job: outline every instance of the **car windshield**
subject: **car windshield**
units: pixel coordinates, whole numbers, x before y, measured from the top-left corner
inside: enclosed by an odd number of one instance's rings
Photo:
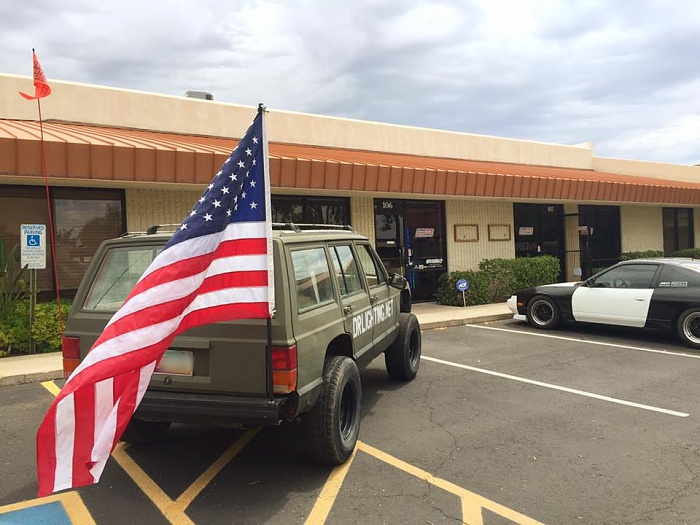
[[[88,310],[115,311],[120,307],[141,276],[151,263],[158,253],[162,250],[162,246],[133,246],[113,248],[108,251],[97,271],[95,279],[87,295],[83,308]]]

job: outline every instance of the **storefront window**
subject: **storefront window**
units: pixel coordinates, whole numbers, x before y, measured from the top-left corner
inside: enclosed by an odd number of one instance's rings
[[[345,225],[350,224],[350,212],[349,199],[345,198],[306,197],[292,196],[276,196],[271,197],[272,213],[272,221],[278,223],[291,222],[301,224],[324,224]]]
[[[75,291],[87,266],[99,245],[103,240],[121,235],[124,231],[124,193],[120,190],[105,190],[70,188],[50,188],[58,273],[58,283],[62,293],[69,295]],[[45,188],[38,186],[0,186],[0,232],[9,248],[19,244],[21,224],[47,224],[47,244],[49,240],[49,223]],[[50,297],[55,295],[51,246],[47,246],[47,266],[45,270],[37,270],[37,283],[40,296]]]
[[[663,230],[664,256],[671,256],[677,251],[694,247],[693,210],[688,208],[663,208]]]

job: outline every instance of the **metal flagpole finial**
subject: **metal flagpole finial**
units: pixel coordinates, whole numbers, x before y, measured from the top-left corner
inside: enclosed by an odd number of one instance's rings
[[[267,108],[265,107],[264,103],[259,103],[258,106],[258,111],[261,112],[267,112]]]

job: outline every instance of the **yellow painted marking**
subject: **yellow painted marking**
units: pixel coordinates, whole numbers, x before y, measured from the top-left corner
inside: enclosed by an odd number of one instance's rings
[[[486,509],[519,525],[543,525],[542,523],[476,494],[445,480],[438,478],[427,472],[366,444],[358,441],[358,449],[384,462],[461,498],[462,503],[463,523],[467,525],[483,525],[482,509]]]
[[[41,385],[49,391],[55,397],[59,394],[60,390],[60,388],[56,385],[54,381],[46,381],[41,383]]]
[[[0,507],[0,515],[10,512],[35,507],[54,502],[60,502],[72,523],[83,525],[95,525],[95,522],[81,498],[77,492],[73,491],[63,493],[7,505]]]
[[[228,463],[251,441],[254,436],[258,433],[259,429],[256,429],[247,431],[203,473],[176,500],[176,506],[184,510]]]
[[[314,506],[304,525],[323,525],[325,522],[330,512],[348,471],[350,466],[354,459],[357,450],[357,446],[351,456],[345,463],[334,468],[325,484]]]
[[[141,490],[154,504],[163,515],[172,525],[195,525],[193,521],[185,514],[185,510],[197,496],[211,481],[250,441],[257,433],[259,429],[247,431],[234,443],[174,501],[170,498],[126,452],[128,445],[124,443],[119,443],[112,453],[113,458]],[[61,390],[52,380],[40,383],[56,397]],[[94,521],[74,521],[78,523],[94,524]],[[49,502],[53,500],[46,497],[45,501]],[[79,494],[74,493],[79,500]],[[53,498],[57,496],[49,496]]]
[[[122,443],[119,443],[112,453],[112,457],[116,460],[119,465],[142,491],[154,504],[167,520],[174,525],[194,525],[187,515],[178,509],[174,509],[174,502],[132,458],[125,452],[125,448]]]
[[[177,500],[172,500],[125,451],[126,447],[122,442],[113,451],[112,456],[143,492],[154,504],[168,521],[174,525],[194,525],[193,521],[186,515],[185,510],[197,496],[208,484],[249,442],[259,430],[248,430],[235,442],[192,484],[185,491]]]

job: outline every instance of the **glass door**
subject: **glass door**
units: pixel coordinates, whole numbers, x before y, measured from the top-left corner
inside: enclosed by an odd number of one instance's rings
[[[403,275],[409,281],[413,300],[422,301],[434,300],[437,292],[439,276],[446,272],[446,266],[444,230],[444,214],[442,202],[433,201],[419,201],[375,199],[375,228],[376,250],[382,261],[389,272]]]
[[[405,244],[404,219],[400,204],[396,201],[378,200],[375,203],[375,228],[376,250],[389,274],[394,273],[406,276],[406,249]]]

